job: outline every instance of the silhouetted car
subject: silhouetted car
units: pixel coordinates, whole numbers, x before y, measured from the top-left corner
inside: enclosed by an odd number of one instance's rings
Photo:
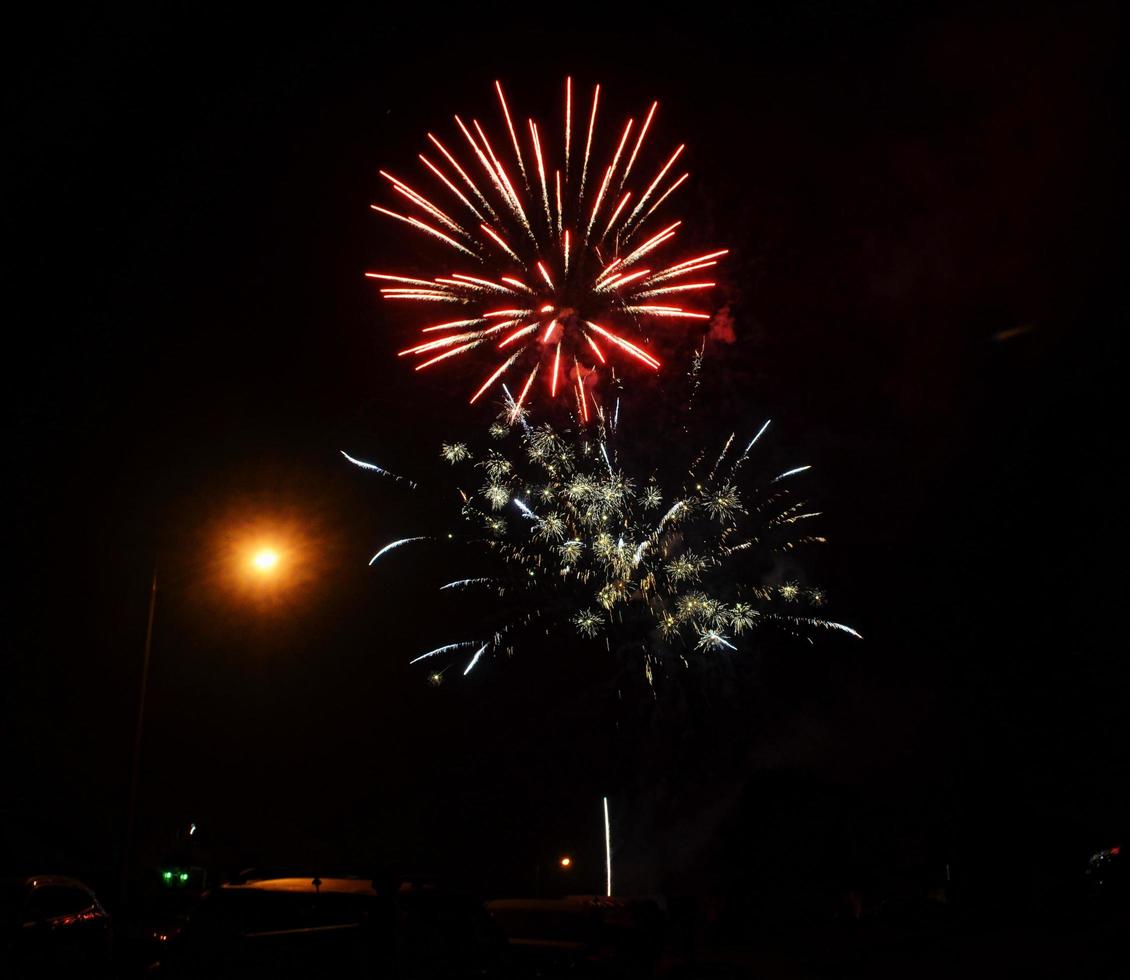
[[[643,977],[652,975],[662,947],[662,915],[655,901],[644,899],[624,899],[595,896],[571,896],[563,899],[506,899],[487,902],[487,909],[506,935],[518,976],[526,977],[582,976],[587,977]]]
[[[436,980],[499,976],[506,946],[485,910],[471,899],[431,888],[377,889],[368,879],[327,877],[254,879],[222,885],[206,894],[152,971],[163,977],[219,978],[260,976],[432,978]]]
[[[83,977],[104,975],[109,971],[112,952],[111,919],[91,889],[77,880],[61,876],[39,875],[25,878],[8,879],[0,882],[0,977],[65,976]]]

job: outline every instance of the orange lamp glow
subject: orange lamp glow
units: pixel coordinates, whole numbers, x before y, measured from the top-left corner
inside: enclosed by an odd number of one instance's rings
[[[256,570],[263,573],[268,573],[274,570],[278,565],[280,556],[274,549],[268,548],[263,548],[255,552],[252,559],[252,563]]]

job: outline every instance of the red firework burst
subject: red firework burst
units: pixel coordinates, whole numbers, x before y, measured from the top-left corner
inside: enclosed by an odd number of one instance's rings
[[[681,296],[711,289],[713,281],[687,281],[695,273],[714,265],[728,250],[718,250],[673,263],[654,259],[678,234],[678,219],[657,230],[649,224],[658,209],[690,175],[670,176],[685,147],[678,145],[639,194],[630,181],[659,104],[653,101],[641,125],[628,118],[606,166],[590,178],[589,170],[601,88],[596,85],[582,140],[573,130],[573,85],[566,78],[563,153],[551,160],[549,139],[531,118],[520,139],[500,83],[494,83],[517,169],[508,169],[478,120],[453,117],[463,139],[486,179],[479,184],[438,136],[426,134],[434,152],[419,154],[420,162],[450,201],[457,218],[400,178],[381,170],[393,190],[412,205],[407,214],[374,204],[372,209],[406,224],[474,264],[474,275],[461,271],[428,279],[373,272],[365,275],[383,283],[382,298],[450,308],[447,319],[422,327],[423,341],[398,354],[420,358],[416,371],[477,351],[490,351],[492,368],[470,397],[472,404],[513,370],[520,384],[513,411],[521,411],[539,374],[550,399],[572,387],[580,417],[587,420],[599,371],[614,352],[647,369],[658,370],[661,362],[648,350],[645,326],[655,319],[709,319],[709,315],[672,304]]]

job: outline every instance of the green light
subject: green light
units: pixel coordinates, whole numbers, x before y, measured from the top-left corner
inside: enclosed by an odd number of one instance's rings
[[[179,878],[181,882],[187,882],[189,878],[189,874],[185,872],[180,872]]]
[[[172,877],[172,871],[164,871],[162,876],[165,881],[171,881]]]

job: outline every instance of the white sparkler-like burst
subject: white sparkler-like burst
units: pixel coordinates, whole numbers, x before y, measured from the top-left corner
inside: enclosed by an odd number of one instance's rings
[[[432,649],[412,662],[476,647],[462,673],[470,673],[488,653],[516,650],[527,626],[546,632],[571,629],[579,638],[645,651],[649,680],[665,652],[682,657],[742,651],[760,634],[774,630],[801,636],[824,630],[860,637],[856,629],[814,613],[828,601],[823,590],[806,583],[796,564],[795,549],[824,539],[801,531],[820,515],[781,480],[805,473],[810,467],[794,467],[775,477],[755,479],[746,463],[769,423],[762,424],[740,455],[732,451],[737,436],[728,437],[719,451],[698,453],[689,467],[668,460],[677,480],[660,471],[631,474],[619,452],[617,433],[602,415],[595,428],[559,429],[545,423],[534,428],[513,416],[511,399],[502,408],[499,423],[506,431],[479,454],[464,444],[445,444],[440,455],[467,474],[485,473],[487,482],[478,493],[463,494],[462,516],[471,526],[458,537],[492,555],[498,574],[470,574],[439,586],[445,592],[475,588],[498,597],[508,619],[490,641],[464,641]],[[374,555],[373,562],[389,551],[425,536],[393,540]]]

